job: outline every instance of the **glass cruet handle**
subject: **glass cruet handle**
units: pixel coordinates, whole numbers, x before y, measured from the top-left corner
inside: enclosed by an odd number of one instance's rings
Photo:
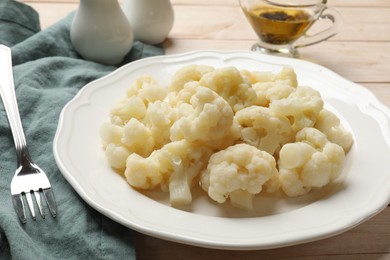
[[[342,17],[340,13],[336,10],[332,8],[325,7],[314,24],[322,20],[329,20],[332,24],[323,30],[311,35],[307,34],[302,37],[292,45],[294,48],[298,48],[315,44],[323,41],[328,39],[332,37],[338,33],[342,25]]]

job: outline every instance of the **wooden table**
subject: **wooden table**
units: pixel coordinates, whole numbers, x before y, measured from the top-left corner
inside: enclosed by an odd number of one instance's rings
[[[366,87],[375,93],[384,104],[390,107],[390,0],[329,0],[328,5],[337,8],[341,13],[344,19],[343,28],[339,34],[327,41],[317,45],[300,49],[302,59],[317,63],[330,69],[350,80]],[[390,259],[390,205],[385,210],[359,226],[338,236],[310,243],[278,249],[258,251],[229,251],[200,248],[157,239],[141,234],[136,233],[136,250],[138,259],[258,259],[386,259]],[[175,24],[165,44],[167,54],[203,49],[230,50],[248,50],[256,40],[256,36],[247,22],[238,4],[238,0],[172,0],[175,12]],[[77,8],[78,0],[22,0],[36,9],[40,15],[42,28],[46,28]]]

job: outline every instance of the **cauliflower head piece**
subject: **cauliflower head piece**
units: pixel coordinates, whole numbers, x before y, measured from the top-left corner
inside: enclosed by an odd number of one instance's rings
[[[111,122],[107,122],[103,123],[100,129],[100,135],[103,147],[109,162],[112,167],[119,170],[123,170],[125,163],[125,154],[130,155],[131,153],[135,153],[146,158],[155,150],[160,148],[167,143],[170,142],[170,128],[173,123],[173,119],[168,115],[172,114],[171,108],[164,102],[157,101],[153,103],[150,103],[142,119],[132,118],[126,121],[124,125],[118,125]]]
[[[222,67],[215,70],[202,76],[202,77],[199,81],[199,85],[209,88],[225,99],[229,104],[235,112],[246,107],[256,104],[257,97],[255,91],[252,87],[251,83],[247,79],[241,75],[240,71],[234,67]]]
[[[100,128],[99,130],[99,134],[101,138],[102,144],[104,148],[108,146],[107,145],[111,143],[115,144],[119,144],[121,143],[121,139],[124,131],[123,126],[121,126],[107,122],[104,122]]]
[[[149,104],[146,110],[144,118],[141,121],[150,132],[150,134],[153,139],[154,146],[153,147],[154,150],[158,149],[170,142],[170,129],[173,124],[176,120],[176,116],[175,109],[170,106],[167,102],[159,100]]]
[[[295,88],[299,85],[298,84],[297,76],[293,68],[289,66],[284,66],[278,73],[274,73],[270,71],[259,71],[261,70],[255,71],[241,70],[241,74],[249,80],[251,84],[259,83],[264,82],[277,82],[282,81],[291,86]]]
[[[127,148],[122,145],[117,145],[113,143],[111,143],[106,146],[105,153],[107,160],[111,167],[117,170],[122,172],[125,170],[126,166],[126,161],[128,157],[131,153]]]
[[[191,99],[195,94],[198,88],[200,87],[199,82],[195,81],[190,81],[192,82],[185,83],[181,90],[174,92],[173,91],[168,94],[165,100],[171,107],[176,108],[177,108],[184,104],[190,104]]]
[[[107,122],[103,124],[100,129],[100,134],[107,159],[110,165],[115,169],[122,171],[125,169],[126,161],[127,157],[132,153],[135,153],[146,156],[153,152],[154,142],[149,129],[136,119],[132,118],[127,122],[125,126],[120,126]]]
[[[296,142],[285,144],[280,150],[278,163],[279,169],[279,179],[282,189],[288,197],[293,197],[303,195],[307,193],[314,188],[320,188],[328,184],[337,178],[342,171],[345,158],[345,154],[343,148],[336,144],[329,141],[323,133],[314,128],[305,128],[297,133]]]
[[[111,108],[110,113],[110,120],[112,124],[117,124],[115,125],[123,126],[132,118],[134,118],[140,120],[145,116],[145,114],[147,107],[141,98],[137,96],[133,96],[131,97],[127,97],[120,100]]]
[[[287,98],[290,94],[294,92],[298,86],[297,77],[294,71],[291,67],[283,67],[279,73],[274,74],[270,72],[253,72],[251,78],[252,86],[256,93],[257,97],[257,101],[256,105],[268,107],[272,101]]]
[[[208,194],[210,198],[219,203],[223,203],[229,198],[231,204],[235,207],[245,210],[249,210],[253,208],[253,199],[255,195],[261,192],[265,184],[278,174],[274,157],[266,152],[260,150],[253,146],[244,143],[232,146],[213,154],[210,159],[206,169],[201,174],[201,186]]]
[[[150,129],[142,123],[136,119],[134,117],[128,121],[124,127],[123,136],[122,134],[121,142],[124,146],[128,148],[132,153],[136,153],[142,156],[149,156],[152,151],[153,151],[155,146],[155,142]]]
[[[144,75],[137,78],[133,84],[128,88],[127,93],[126,92],[127,97],[132,97],[136,96],[142,99],[146,106],[149,102],[154,102],[158,100],[163,100],[166,96],[168,93],[168,91],[166,87],[160,85],[152,76],[148,75]]]
[[[306,127],[313,127],[317,119],[318,115],[323,108],[324,103],[321,97],[319,92],[309,87],[299,87],[287,97],[282,99],[274,100],[270,103],[269,108],[278,116],[284,116],[288,118],[291,122],[293,130],[297,132],[302,129]]]
[[[267,152],[272,155],[279,151],[284,144],[292,141],[294,137],[294,133],[287,118],[276,116],[269,108],[256,106],[251,106],[238,111],[235,115],[234,119],[241,128],[241,140],[262,150]]]
[[[214,67],[211,66],[192,64],[185,66],[176,71],[172,78],[171,82],[168,89],[175,92],[180,90],[183,89],[184,85],[187,83],[195,81],[195,82],[199,81],[202,77],[204,75],[210,72],[214,71]]]
[[[175,121],[170,130],[170,140],[175,141],[184,139],[190,142],[199,142],[213,149],[224,148],[232,144],[239,136],[238,128],[233,121],[233,111],[227,102],[215,92],[210,89],[203,87],[197,87],[190,99],[190,104],[184,103],[178,106],[179,111],[178,113],[180,118]]]
[[[140,120],[144,117],[149,103],[152,103],[158,100],[163,100],[166,96],[168,92],[166,88],[160,85],[150,76],[143,76],[138,78],[127,90],[126,97],[120,100],[111,108],[110,113],[110,118],[112,123],[119,125],[124,125],[132,118]]]
[[[161,190],[169,192],[170,202],[172,206],[178,206],[189,205],[192,201],[191,187],[195,184],[200,172],[207,166],[207,162],[211,154],[211,150],[206,147],[197,145],[184,140],[180,140],[166,144],[160,149],[154,151],[149,157],[144,158],[136,154],[131,154],[128,158],[126,166],[125,175],[128,182],[131,186],[141,189],[153,189],[159,186]]]
[[[257,99],[257,105],[265,107],[268,107],[271,102],[275,100],[278,100],[286,98],[292,93],[295,91],[295,88],[283,81],[278,81],[274,82],[262,82],[256,83],[252,85],[253,89],[256,91]]]
[[[319,114],[316,122],[314,126],[316,128],[325,134],[330,141],[339,145],[343,148],[346,153],[349,151],[353,143],[352,134],[344,129],[341,125],[340,120],[335,114],[328,110],[323,109]]]
[[[163,176],[159,169],[160,165],[157,152],[155,150],[150,156],[145,158],[135,153],[130,154],[127,159],[126,164],[126,168],[124,174],[128,183],[133,187],[139,189],[150,190],[155,188],[161,185],[164,185],[164,181],[167,177]]]
[[[124,169],[125,154],[136,153],[143,157],[149,156],[153,150],[157,149],[169,142],[170,128],[175,120],[175,115],[174,111],[165,100],[167,93],[167,89],[161,86],[150,76],[141,76],[129,87],[126,93],[126,97],[118,101],[110,111],[110,122],[102,124],[100,130],[100,134],[103,146],[106,150],[106,154],[111,166],[116,169]],[[118,158],[114,160],[115,154]]]

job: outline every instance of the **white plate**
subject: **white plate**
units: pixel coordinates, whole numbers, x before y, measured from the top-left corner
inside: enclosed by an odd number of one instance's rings
[[[204,247],[241,250],[275,248],[312,241],[335,235],[350,229],[371,217],[386,207],[390,201],[390,111],[376,99],[373,94],[364,88],[351,82],[320,66],[301,60],[267,56],[251,52],[225,52],[203,51],[167,56],[161,56],[139,60],[123,67],[108,75],[85,86],[72,101],[67,104],[61,114],[58,128],[54,142],[54,152],[57,163],[63,175],[85,201],[108,217],[134,230],[159,238]],[[337,112],[346,128],[353,132],[354,144],[348,156],[340,181],[321,190],[299,198],[289,199],[282,197],[259,197],[255,202],[255,209],[249,213],[244,213],[228,205],[220,206],[209,200],[206,195],[199,190],[195,191],[194,201],[191,207],[183,209],[169,207],[166,194],[159,192],[141,193],[132,189],[123,178],[112,170],[107,163],[101,146],[98,132],[102,123],[108,120],[108,110],[117,100],[123,97],[126,89],[132,81],[142,74],[150,74],[162,84],[167,84],[175,71],[184,65],[193,63],[210,65],[220,67],[232,65],[240,69],[279,71],[283,65],[292,66],[296,71],[300,85],[307,85],[319,90],[328,107]]]

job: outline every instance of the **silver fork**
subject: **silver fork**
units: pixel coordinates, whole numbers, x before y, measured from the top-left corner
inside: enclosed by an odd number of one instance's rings
[[[24,198],[25,197],[31,213],[32,218],[36,220],[34,205],[34,197],[42,218],[46,218],[41,197],[42,194],[46,202],[50,212],[54,218],[57,214],[57,208],[54,196],[49,180],[44,172],[35,164],[32,161],[28,151],[24,134],[17,104],[14,86],[12,68],[11,49],[4,45],[0,45],[0,93],[5,108],[12,133],[15,145],[17,157],[17,168],[14,176],[11,182],[11,192],[14,207],[21,222],[26,224],[26,216]]]

